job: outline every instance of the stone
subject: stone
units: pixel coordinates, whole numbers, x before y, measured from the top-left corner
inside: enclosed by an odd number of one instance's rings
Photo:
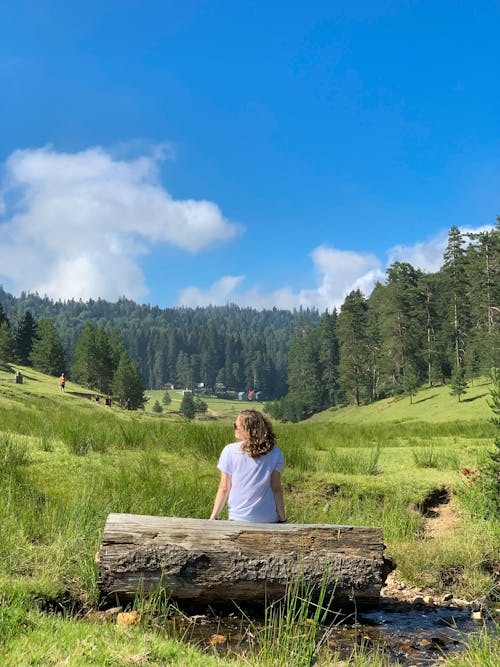
[[[137,625],[140,619],[139,613],[136,610],[131,612],[124,612],[118,613],[116,620],[117,625],[123,627],[128,626],[132,626]]]

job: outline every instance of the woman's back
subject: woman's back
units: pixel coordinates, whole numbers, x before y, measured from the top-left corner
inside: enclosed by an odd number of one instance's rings
[[[218,467],[221,472],[231,475],[231,488],[228,500],[229,519],[256,522],[277,522],[279,518],[277,512],[275,499],[271,486],[271,476],[274,471],[282,472],[284,465],[284,455],[276,444],[269,452],[257,458],[253,458],[243,451],[241,442],[235,442],[226,446],[220,456]]]

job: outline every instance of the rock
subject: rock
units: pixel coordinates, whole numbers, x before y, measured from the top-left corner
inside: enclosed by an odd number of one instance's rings
[[[443,602],[447,602],[453,599],[453,595],[452,593],[448,593],[444,595],[443,594],[442,600]]]
[[[427,595],[423,597],[423,602],[428,605],[433,605],[434,603],[434,598],[428,595]]]
[[[471,616],[472,619],[475,620],[484,620],[484,615],[482,611],[480,610],[478,611],[472,611]]]
[[[425,604],[424,601],[424,599],[420,596],[416,596],[413,601],[414,604],[421,605]]]
[[[211,645],[217,645],[226,644],[227,642],[227,638],[225,635],[215,634],[209,638],[208,643]]]
[[[123,627],[128,626],[132,626],[136,625],[139,621],[140,617],[138,611],[134,611],[130,612],[124,612],[118,613],[116,620],[117,625]]]

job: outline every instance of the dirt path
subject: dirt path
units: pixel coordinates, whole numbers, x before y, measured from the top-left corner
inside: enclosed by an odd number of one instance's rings
[[[443,488],[433,490],[415,509],[425,516],[425,539],[430,540],[439,539],[451,534],[457,529],[459,518],[450,504],[451,495],[449,489]],[[434,604],[439,604],[445,602],[449,602],[453,595],[435,596],[432,591],[416,586],[409,585],[397,579],[393,572],[388,577],[386,583],[381,592],[381,598],[391,599],[396,601],[413,603],[419,601]]]
[[[434,539],[443,537],[452,534],[456,528],[459,522],[459,519],[448,501],[434,507],[432,516],[427,516],[425,523],[425,534],[427,539]]]

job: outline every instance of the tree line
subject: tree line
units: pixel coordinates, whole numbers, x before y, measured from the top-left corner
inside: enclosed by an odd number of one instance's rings
[[[187,388],[202,382],[210,393],[225,396],[231,391],[247,391],[257,387],[267,399],[278,398],[287,393],[288,355],[290,340],[303,314],[313,323],[319,322],[319,314],[312,309],[293,312],[277,309],[260,311],[231,304],[223,307],[161,309],[122,298],[115,303],[100,300],[55,302],[39,295],[22,293],[19,297],[14,297],[0,288],[0,299],[15,330],[27,311],[35,318],[48,318],[54,323],[66,357],[66,368],[71,370],[78,359],[79,340],[89,322],[113,340],[117,331],[126,351],[138,363],[146,388],[161,389],[171,383],[178,387]]]
[[[0,287],[0,302],[3,306],[0,322],[0,356],[9,347],[7,329],[11,330],[16,358],[23,359],[23,330],[36,325],[38,331],[51,330],[45,337],[55,361],[46,372],[60,372],[63,360],[75,380],[107,392],[119,364],[118,350],[123,353],[149,388],[160,389],[170,383],[187,388],[202,382],[209,393],[226,397],[230,391],[260,390],[275,416],[296,421],[326,408],[347,403],[361,404],[402,393],[412,396],[418,386],[449,382],[453,377],[457,387],[468,378],[485,374],[493,367],[499,367],[500,257],[500,220],[493,230],[476,234],[462,233],[458,227],[450,228],[441,270],[428,274],[404,262],[395,262],[388,268],[385,283],[377,283],[368,298],[358,289],[347,295],[340,309],[320,313],[314,309],[260,311],[231,304],[221,307],[163,309],[121,298],[115,304],[102,300],[56,302],[36,294],[10,295]],[[35,365],[40,345],[37,341],[27,360]],[[30,315],[34,323],[23,321]]]

